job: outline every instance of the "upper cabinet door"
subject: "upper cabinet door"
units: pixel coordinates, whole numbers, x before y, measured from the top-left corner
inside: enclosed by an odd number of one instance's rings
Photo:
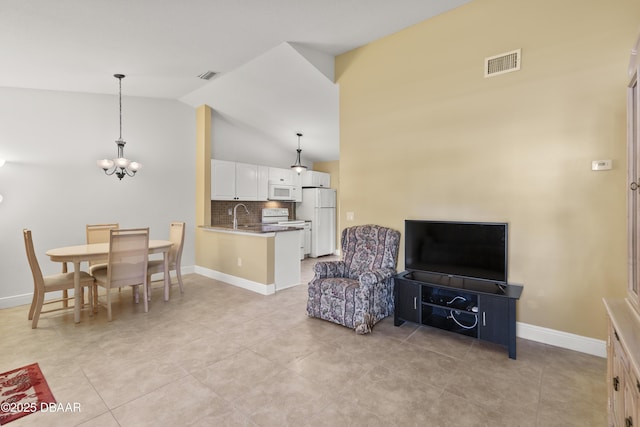
[[[235,200],[236,196],[235,191],[235,162],[232,162],[212,159],[211,164],[211,200]]]
[[[269,167],[260,165],[258,165],[258,190],[257,201],[268,201],[268,195]]]
[[[253,201],[258,200],[258,166],[254,165],[213,159],[211,162],[211,200],[236,200]]]
[[[302,187],[313,187],[330,188],[330,174],[324,172],[312,171],[305,171],[302,175]]]
[[[235,168],[235,178],[236,176],[235,188],[236,198],[239,200],[253,201],[258,200],[258,167],[257,165],[241,163],[236,163]]]
[[[269,181],[275,183],[289,185],[293,185],[293,180],[292,173],[291,169],[288,169],[271,167],[269,169]]]

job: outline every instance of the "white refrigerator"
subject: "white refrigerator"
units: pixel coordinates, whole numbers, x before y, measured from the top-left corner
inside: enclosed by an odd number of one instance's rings
[[[302,202],[298,203],[296,209],[296,216],[298,220],[304,220],[311,221],[311,246],[310,257],[317,257],[332,254],[336,251],[336,190],[328,188],[302,188]]]

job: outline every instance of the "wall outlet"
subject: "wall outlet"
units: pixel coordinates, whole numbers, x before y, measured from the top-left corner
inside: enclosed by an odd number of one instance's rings
[[[612,160],[596,160],[592,161],[592,170],[594,171],[607,170],[611,170],[612,168]]]
[[[237,260],[237,266],[240,267],[242,266],[242,258],[238,257]]]
[[[346,212],[346,220],[349,221],[354,221],[354,212]]]

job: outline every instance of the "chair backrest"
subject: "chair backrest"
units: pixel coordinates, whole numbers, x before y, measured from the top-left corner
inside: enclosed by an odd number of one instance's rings
[[[86,224],[86,240],[87,244],[100,243],[108,243],[110,240],[110,230],[119,228],[119,223],[113,223],[109,224]],[[89,262],[90,267],[91,266],[99,264],[104,264],[107,262],[107,258],[100,260],[94,260]]]
[[[183,246],[184,242],[185,232],[185,222],[170,222],[169,239],[174,245],[170,248],[169,255],[169,262],[170,268],[175,268],[175,266],[180,265]]]
[[[139,228],[137,229],[110,229],[110,235],[108,261],[108,272],[107,274],[110,287],[119,287],[129,285],[137,285],[146,283],[148,259],[149,228]]]
[[[33,244],[31,230],[27,229],[23,229],[23,231],[25,246],[27,256],[34,282],[34,293],[39,289],[44,290],[44,281],[42,273],[36,256]]]
[[[400,232],[392,229],[376,225],[361,225],[344,229],[341,235],[341,242],[343,258],[346,267],[345,271],[348,278],[357,279],[364,271],[369,270],[383,268],[396,268],[400,237]]]

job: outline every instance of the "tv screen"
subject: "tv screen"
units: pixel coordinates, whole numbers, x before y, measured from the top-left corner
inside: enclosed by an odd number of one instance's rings
[[[454,276],[494,281],[507,283],[507,255],[508,225],[504,223],[456,222],[447,221],[405,220],[405,269],[410,270],[416,270]]]

